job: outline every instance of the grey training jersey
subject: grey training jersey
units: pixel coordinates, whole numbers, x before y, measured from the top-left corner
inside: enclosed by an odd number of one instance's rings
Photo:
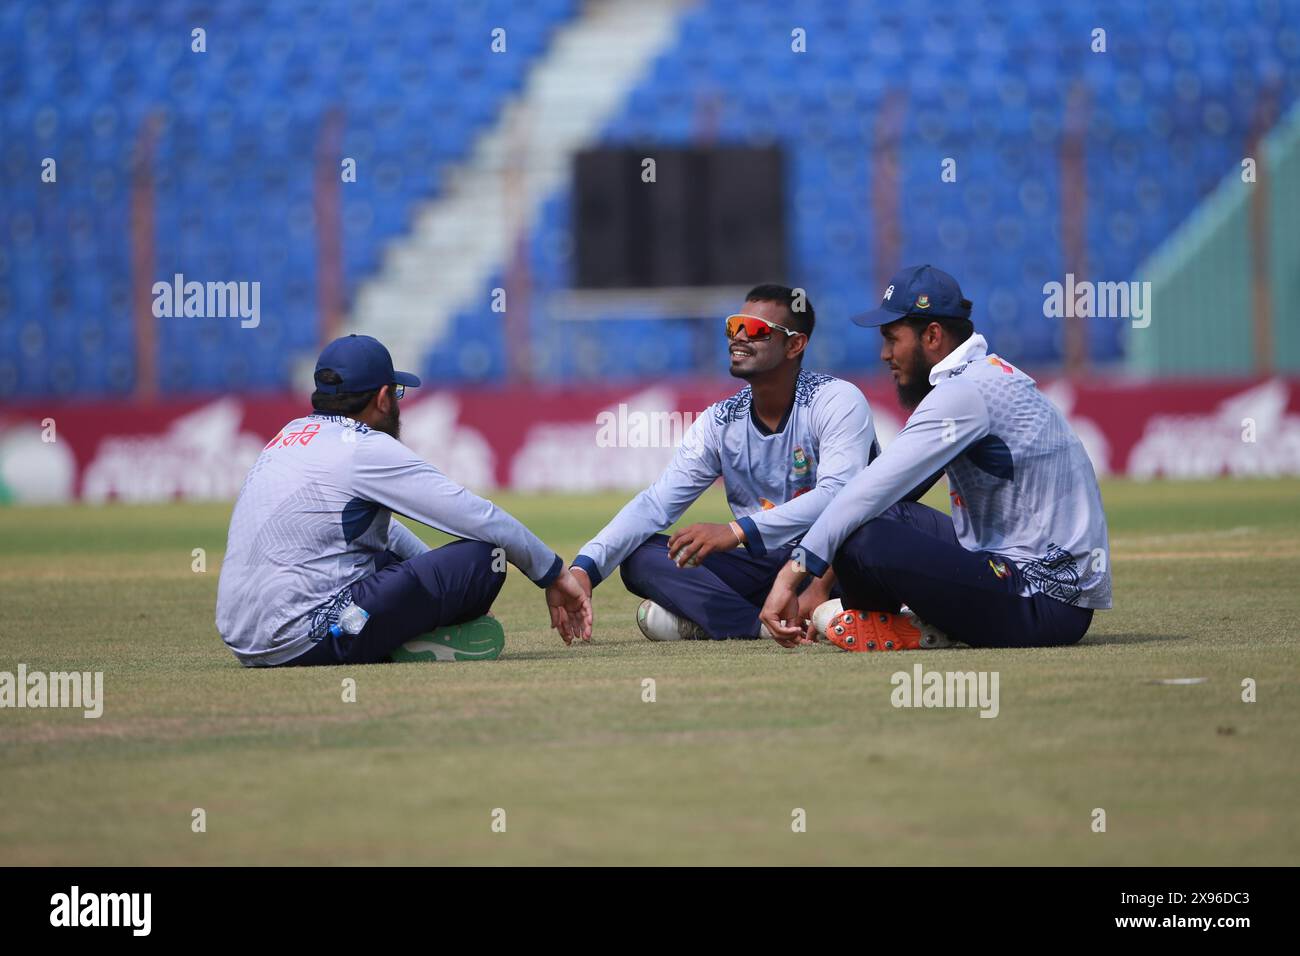
[[[802,539],[803,558],[809,571],[820,576],[847,537],[938,471],[946,470],[957,537],[968,550],[993,552],[1011,559],[1024,571],[1024,594],[1042,593],[1068,604],[1099,610],[1112,607],[1107,526],[1097,481],[1086,451],[1059,410],[1039,392],[1033,379],[988,351],[984,337],[975,334],[931,370],[931,389],[890,446],[843,490]]]
[[[223,639],[245,665],[276,665],[295,658],[323,638],[349,598],[349,585],[374,571],[376,557],[388,548],[405,560],[428,550],[419,538],[390,516],[396,512],[453,535],[501,546],[507,558],[539,585],[549,584],[562,570],[562,560],[512,516],[450,480],[396,439],[350,418],[315,414],[289,422],[266,446],[248,474],[234,508],[218,588],[216,626]]]
[[[650,536],[672,525],[718,477],[722,477],[731,511],[746,533],[746,547],[758,557],[798,540],[849,478],[861,471],[878,451],[872,417],[867,401],[857,386],[830,376],[801,370],[797,377],[793,404],[780,428],[771,433],[753,413],[751,387],[709,407],[693,423],[667,469],[655,483],[632,499],[580,553],[572,564],[585,570],[596,585]]]

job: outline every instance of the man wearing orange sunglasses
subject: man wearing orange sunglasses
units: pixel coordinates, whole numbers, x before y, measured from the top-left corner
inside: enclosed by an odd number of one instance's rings
[[[861,471],[878,452],[871,412],[861,391],[851,383],[802,369],[803,356],[815,324],[815,312],[802,291],[779,285],[759,285],[749,292],[741,310],[725,320],[731,374],[748,382],[735,396],[710,406],[695,421],[666,471],[654,484],[631,500],[575,558],[571,570],[588,593],[618,567],[627,590],[645,599],[637,610],[637,623],[650,640],[749,638],[769,635],[760,628],[758,613],[764,597],[797,541],[849,478]],[[668,536],[662,533],[720,476],[735,520],[728,523],[695,523]],[[833,583],[828,576],[806,588],[799,605],[803,617],[830,597]]]

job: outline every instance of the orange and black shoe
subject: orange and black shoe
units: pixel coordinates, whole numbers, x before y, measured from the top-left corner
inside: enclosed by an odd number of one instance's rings
[[[874,611],[845,610],[830,620],[825,633],[829,642],[843,650],[853,652],[888,651],[922,649],[923,632],[905,615]]]

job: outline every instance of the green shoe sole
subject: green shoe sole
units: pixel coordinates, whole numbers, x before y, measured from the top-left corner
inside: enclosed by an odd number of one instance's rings
[[[483,616],[464,623],[439,628],[430,633],[414,638],[393,652],[390,659],[396,662],[442,662],[496,659],[503,650],[505,639],[504,629],[494,617]]]

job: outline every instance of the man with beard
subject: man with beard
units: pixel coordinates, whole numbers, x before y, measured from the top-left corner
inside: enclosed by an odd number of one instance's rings
[[[488,612],[504,582],[507,560],[544,590],[552,624],[566,641],[590,638],[590,600],[557,555],[511,515],[450,480],[400,442],[399,402],[406,388],[421,384],[414,374],[395,371],[387,348],[370,336],[348,335],[325,346],[316,365],[312,414],[290,422],[268,443],[248,474],[234,509],[219,583],[216,617],[218,631],[244,666],[274,666],[371,663],[397,659],[457,660],[496,657],[504,643],[504,632]],[[464,539],[432,550],[391,515],[395,512]]]
[[[820,577],[833,568],[841,589],[844,610],[827,625],[827,638],[842,649],[856,651],[915,649],[926,645],[913,616],[899,613],[902,604],[953,640],[985,648],[1075,644],[1088,629],[1094,610],[1112,606],[1107,527],[1097,480],[1088,456],[1062,414],[1039,392],[1033,379],[989,351],[985,339],[974,332],[970,304],[951,275],[927,265],[900,270],[886,289],[880,308],[853,318],[857,324],[882,330],[882,351],[910,417],[890,446],[844,488],[808,531],[792,561],[782,569],[763,608],[762,620],[780,644],[793,647],[802,633],[790,624],[800,586],[809,574]],[[914,502],[897,503],[902,493],[938,471],[947,472],[952,517]]]
[[[650,640],[755,638],[761,635],[757,611],[792,547],[844,483],[863,468],[878,450],[871,413],[864,396],[854,384],[801,369],[804,352],[815,325],[815,311],[802,292],[780,285],[759,285],[747,294],[742,310],[726,319],[731,374],[749,383],[739,393],[706,409],[694,422],[668,468],[654,484],[631,500],[575,558],[571,570],[588,593],[618,567],[627,590],[645,599],[638,608],[637,623]],[[658,533],[672,524],[721,476],[734,520],[728,523],[695,523],[669,536]],[[805,618],[830,596],[831,581],[827,577],[806,590],[799,608]]]

